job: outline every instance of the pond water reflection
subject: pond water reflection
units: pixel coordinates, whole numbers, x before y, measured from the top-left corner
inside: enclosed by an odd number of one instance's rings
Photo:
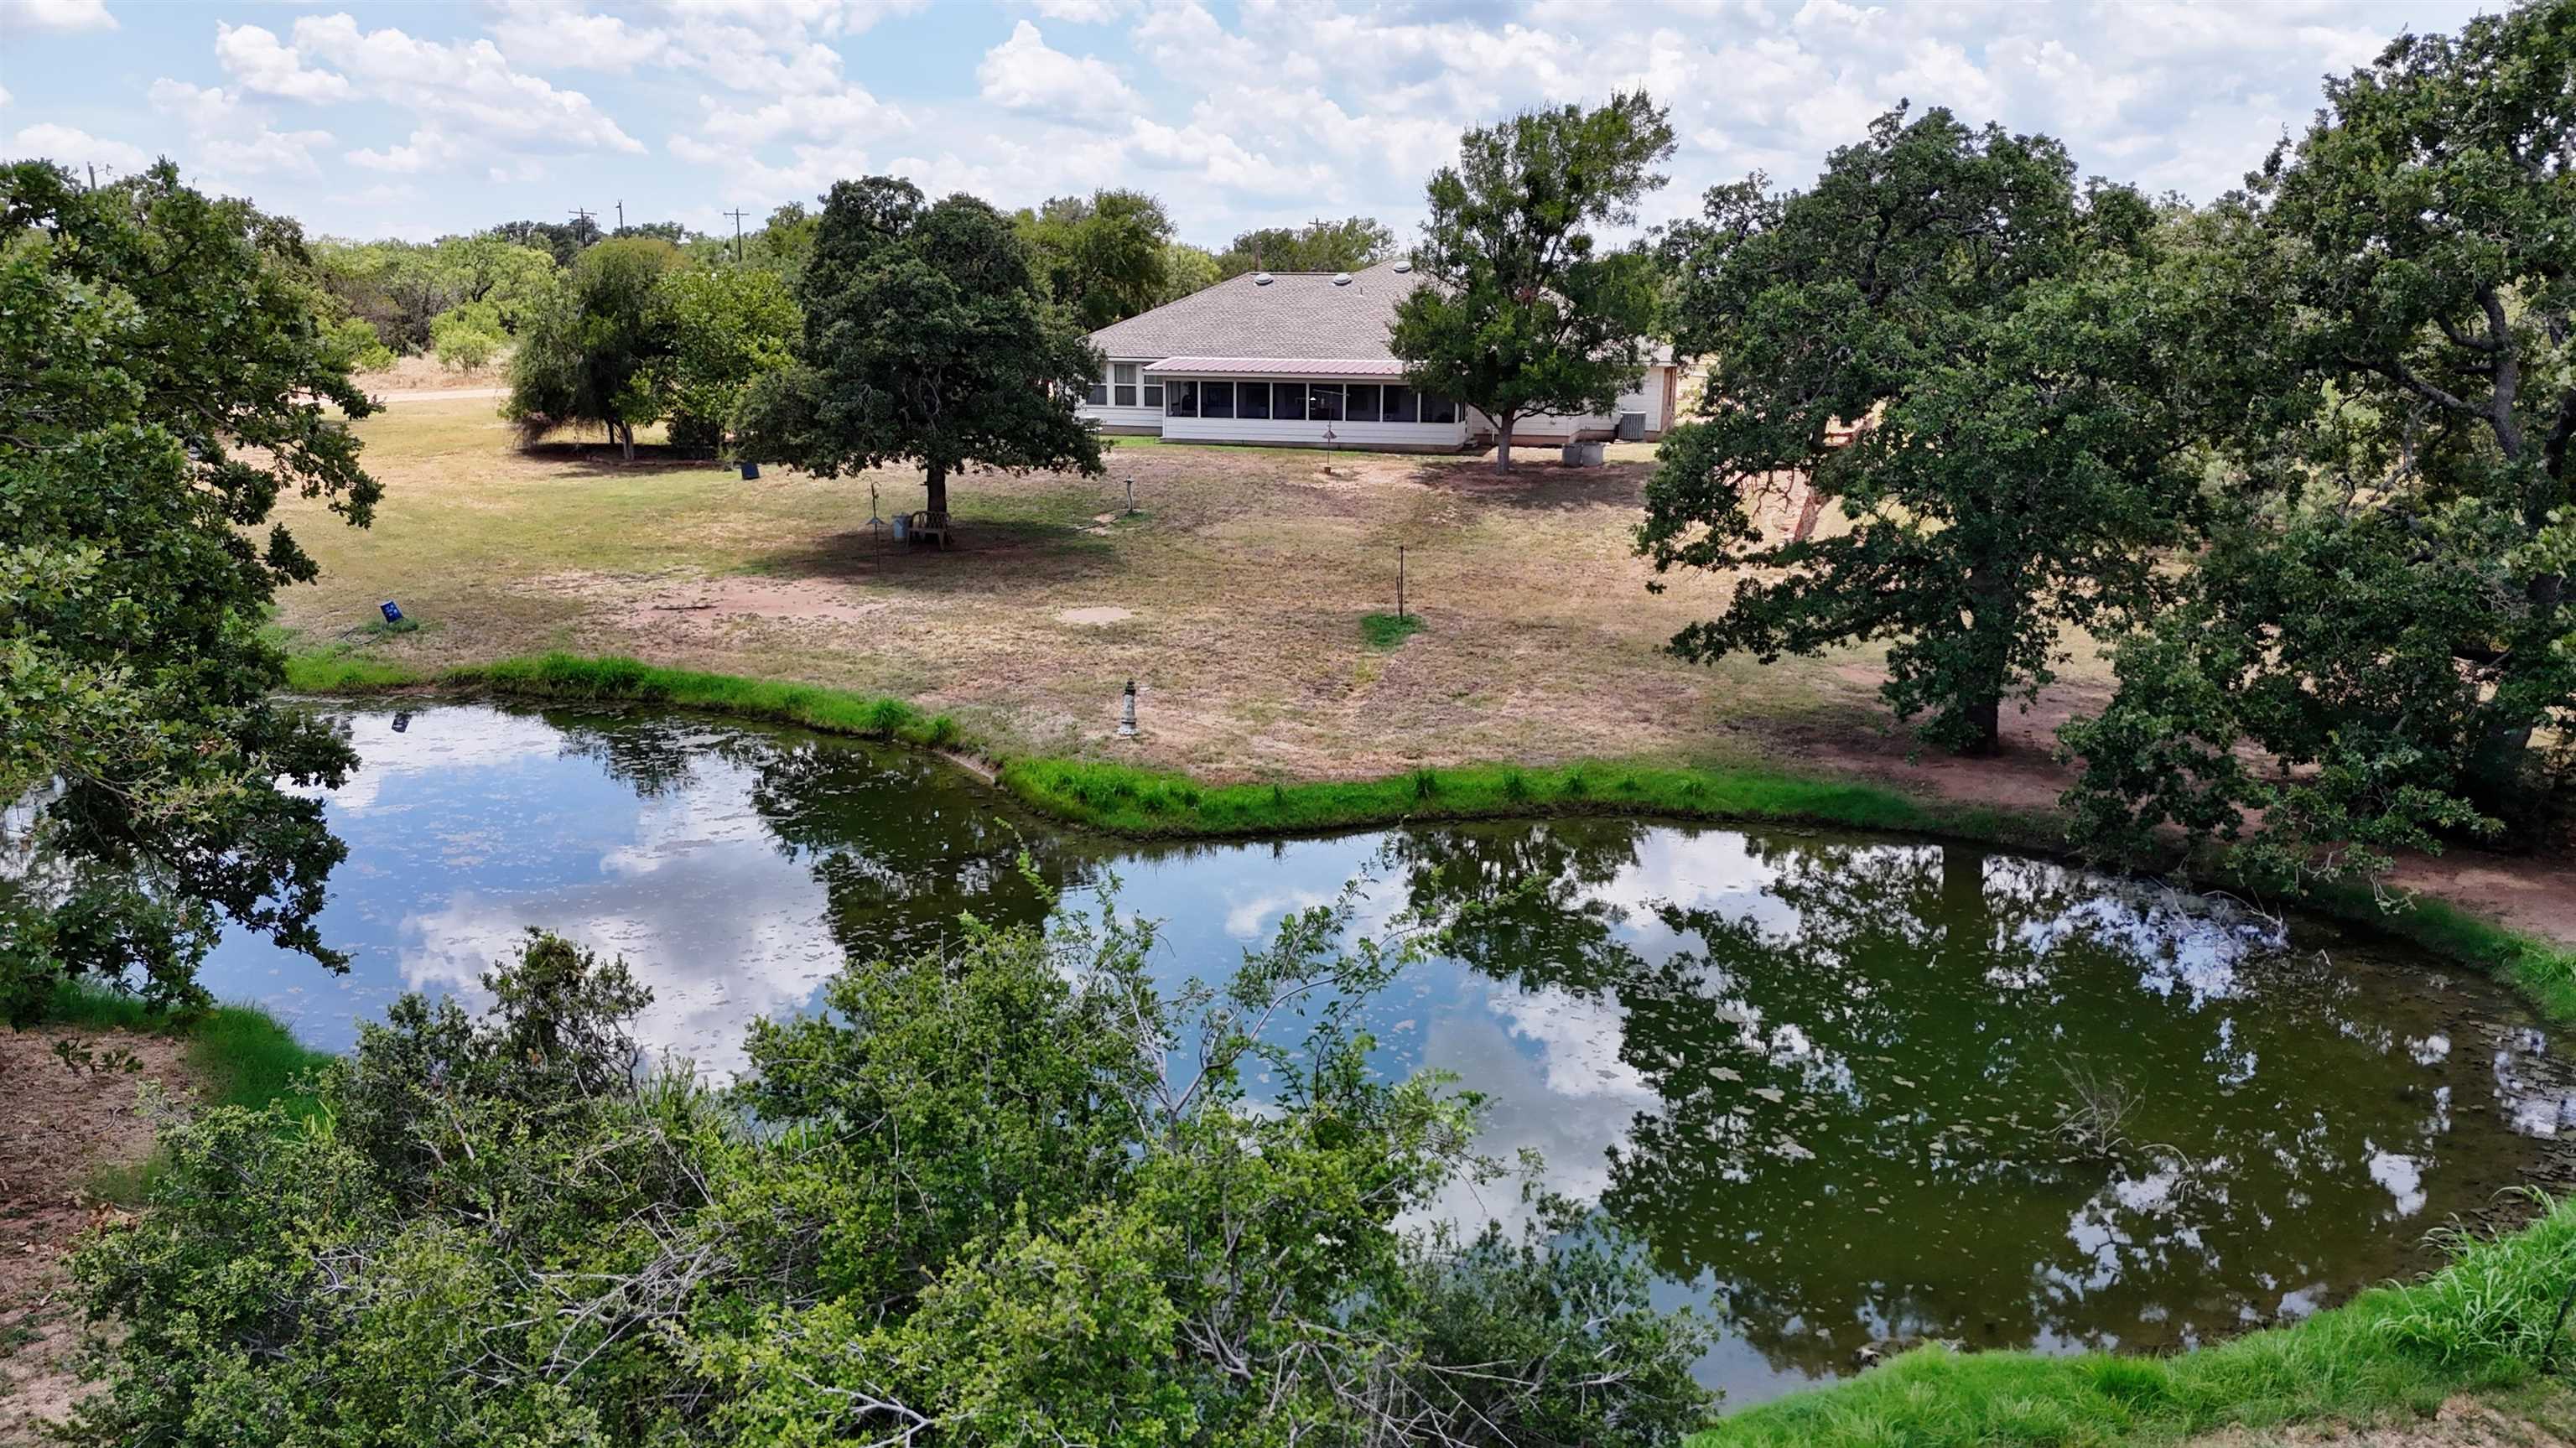
[[[227,940],[208,967],[214,990],[271,1004],[314,1043],[338,1048],[402,989],[463,991],[533,923],[623,955],[655,995],[643,1032],[718,1073],[736,1067],[744,1021],[801,1008],[845,955],[873,956],[933,941],[965,909],[997,922],[1040,919],[1047,897],[1015,867],[1021,850],[1071,909],[1090,909],[1114,872],[1122,908],[1165,920],[1160,967],[1174,977],[1221,974],[1285,915],[1362,878],[1360,929],[1418,916],[1443,925],[1444,956],[1411,969],[1369,1009],[1385,1070],[1443,1067],[1490,1099],[1488,1150],[1542,1152],[1549,1186],[1600,1205],[1642,1232],[1673,1300],[1705,1304],[1726,1329],[1703,1374],[1740,1404],[1837,1372],[1861,1345],[1939,1336],[1978,1346],[2169,1348],[2310,1310],[2424,1263],[2423,1231],[2523,1180],[2564,1175],[2558,1135],[2576,1094],[2531,1017],[2487,981],[2450,972],[2404,948],[2306,921],[2286,927],[2200,900],[1971,847],[1592,820],[1429,827],[1260,844],[1143,846],[1059,831],[1017,814],[973,779],[923,756],[686,717],[446,706],[345,714],[366,766],[330,807],[350,851],[321,924],[358,962],[344,979],[245,939]],[[1518,1208],[1492,1196],[1443,1204],[1469,1219]]]

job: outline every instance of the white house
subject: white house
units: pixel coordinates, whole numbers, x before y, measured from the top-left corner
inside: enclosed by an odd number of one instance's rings
[[[1090,334],[1106,359],[1104,375],[1093,383],[1079,412],[1108,433],[1221,443],[1330,446],[1393,451],[1458,451],[1493,443],[1493,421],[1454,400],[1408,387],[1387,342],[1397,305],[1420,282],[1401,260],[1350,273],[1255,273],[1240,275]],[[1679,369],[1660,352],[1613,415],[1523,418],[1515,424],[1514,445],[1560,443],[1571,438],[1659,438],[1674,413]]]

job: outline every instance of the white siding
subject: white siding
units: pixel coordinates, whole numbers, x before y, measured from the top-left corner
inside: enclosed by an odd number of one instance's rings
[[[1086,403],[1078,406],[1077,411],[1082,418],[1096,423],[1105,428],[1113,427],[1159,429],[1164,420],[1162,408],[1101,406],[1095,407]]]
[[[1170,440],[1322,445],[1328,424],[1334,434],[1333,446],[1357,448],[1382,447],[1458,448],[1464,443],[1465,429],[1463,423],[1430,424],[1273,419],[1203,418],[1164,416],[1161,436]]]
[[[1110,385],[1107,403],[1096,405],[1085,401],[1077,405],[1078,416],[1106,428],[1157,430],[1163,419],[1163,408],[1159,403],[1149,406],[1142,404],[1142,368],[1156,358],[1110,358],[1104,368],[1103,382]],[[1138,406],[1116,406],[1115,375],[1121,365],[1134,367],[1140,384]]]
[[[1615,431],[1618,413],[1636,411],[1645,413],[1645,429],[1650,436],[1660,433],[1669,423],[1664,414],[1664,383],[1669,364],[1649,365],[1638,388],[1622,394],[1612,412],[1570,418],[1553,414],[1532,414],[1516,421],[1515,438],[1554,438],[1585,433],[1607,436]],[[1474,419],[1478,433],[1491,434],[1496,430],[1492,419],[1478,412]]]

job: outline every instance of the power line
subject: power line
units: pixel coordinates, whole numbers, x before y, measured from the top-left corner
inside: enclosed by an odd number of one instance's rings
[[[718,214],[731,217],[735,224],[735,246],[736,260],[738,264],[742,262],[742,220],[747,213],[740,208]]]

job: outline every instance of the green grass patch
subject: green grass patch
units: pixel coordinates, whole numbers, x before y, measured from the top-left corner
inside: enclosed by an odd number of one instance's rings
[[[2450,1266],[2418,1282],[2376,1289],[2300,1323],[2163,1358],[2110,1355],[2046,1356],[2020,1352],[1956,1353],[1940,1347],[1917,1349],[1846,1384],[1792,1396],[1736,1414],[1690,1440],[1694,1448],[1949,1448],[2066,1445],[2166,1444],[2222,1426],[2268,1427],[2301,1420],[2363,1421],[2428,1414],[2455,1392],[2517,1388],[2535,1380],[2559,1300],[2576,1271],[2576,1198],[2553,1205],[2528,1229],[2489,1241],[2454,1240],[2459,1254]]]
[[[296,692],[355,694],[373,693],[418,685],[428,681],[416,670],[401,664],[335,651],[289,655],[286,667],[287,687]]]
[[[1874,830],[1938,831],[1947,819],[1934,808],[1892,789],[1753,769],[1708,769],[1584,763],[1548,768],[1490,765],[1427,769],[1375,780],[1207,786],[1183,776],[1118,764],[1051,758],[1023,758],[1002,765],[1000,783],[1039,810],[1079,823],[1135,836],[1230,836],[1364,827],[1403,820],[1510,817],[1611,812],[1716,820],[1814,822]]]
[[[1419,615],[1372,612],[1361,619],[1362,634],[1368,646],[1379,649],[1393,649],[1425,627]]]
[[[261,1007],[244,1004],[223,1004],[173,1015],[155,1011],[134,995],[87,983],[63,983],[40,1020],[56,1029],[167,1033],[187,1040],[186,1065],[205,1103],[259,1108],[273,1101],[285,1101],[299,1116],[307,1113],[312,1101],[296,1088],[301,1077],[335,1058],[300,1044],[286,1025]]]
[[[952,717],[927,714],[906,701],[825,687],[663,667],[619,656],[582,656],[557,652],[452,668],[432,674],[395,664],[335,652],[292,655],[288,661],[288,686],[300,692],[358,694],[426,686],[477,689],[522,698],[644,703],[707,710],[735,717],[793,724],[829,733],[894,740],[936,749],[957,745],[963,735]]]

